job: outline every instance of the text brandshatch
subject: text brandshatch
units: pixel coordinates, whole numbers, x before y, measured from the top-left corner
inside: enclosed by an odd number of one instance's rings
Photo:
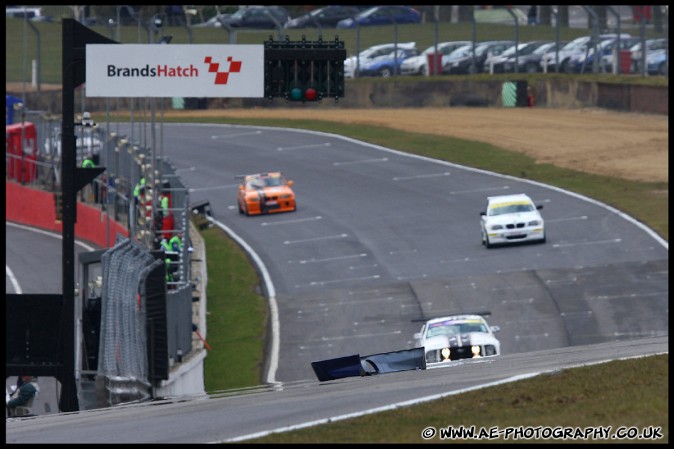
[[[171,67],[166,65],[159,65],[155,67],[150,67],[149,64],[142,68],[137,68],[119,67],[112,65],[107,65],[107,73],[108,77],[198,77],[199,73],[198,69],[192,65],[188,67],[183,67],[179,66],[175,67]]]

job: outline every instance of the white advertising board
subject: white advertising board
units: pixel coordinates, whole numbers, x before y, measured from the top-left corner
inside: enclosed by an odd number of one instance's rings
[[[259,98],[264,97],[264,45],[180,45],[158,44],[86,44],[86,97],[202,97]]]

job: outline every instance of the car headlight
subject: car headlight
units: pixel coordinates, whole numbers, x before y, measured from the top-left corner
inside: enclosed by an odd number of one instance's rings
[[[503,225],[497,224],[489,226],[489,229],[493,231],[499,230],[503,229]]]
[[[539,220],[534,220],[527,223],[527,226],[538,226],[542,224],[543,223]]]
[[[480,357],[480,346],[476,345],[474,345],[471,347],[471,351],[473,355],[473,358],[478,357]]]
[[[449,348],[447,347],[446,347],[441,350],[442,360],[450,360],[450,354],[451,352]]]
[[[284,194],[279,197],[282,199],[288,199],[292,198],[292,195],[290,194]]]

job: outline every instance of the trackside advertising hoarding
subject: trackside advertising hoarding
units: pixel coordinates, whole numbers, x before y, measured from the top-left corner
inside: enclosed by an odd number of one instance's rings
[[[264,45],[180,45],[158,44],[86,44],[86,97],[199,97],[260,98],[264,96]]]

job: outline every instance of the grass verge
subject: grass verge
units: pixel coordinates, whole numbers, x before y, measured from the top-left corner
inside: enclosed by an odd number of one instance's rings
[[[206,289],[208,342],[212,348],[204,362],[204,381],[206,390],[211,393],[223,390],[259,385],[264,357],[265,328],[267,317],[266,301],[257,290],[259,282],[255,271],[243,250],[218,227],[210,227],[201,232],[206,247],[208,284]]]
[[[273,434],[246,442],[259,444],[280,443],[421,443],[456,442],[529,443],[546,442],[611,443],[643,442],[668,443],[668,354],[565,370],[524,380],[451,396],[420,405],[392,410],[295,431]],[[495,438],[441,438],[439,433],[450,426],[454,429],[474,429],[476,437],[480,430],[496,429],[503,431],[507,428],[522,429],[519,438],[513,433]],[[553,438],[561,431],[571,432],[610,428],[606,436],[593,432],[586,435],[590,438]],[[552,438],[523,438],[523,429],[558,429]],[[615,438],[622,428],[651,438]],[[421,437],[421,431],[430,427],[437,432],[434,437],[426,440]]]

